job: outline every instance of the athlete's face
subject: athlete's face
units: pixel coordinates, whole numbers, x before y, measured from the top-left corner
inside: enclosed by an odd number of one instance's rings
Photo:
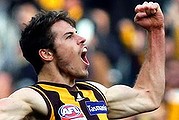
[[[88,76],[88,71],[87,69],[89,65],[89,61],[87,59],[86,54],[87,50],[87,46],[83,43],[87,40],[82,37],[78,35],[76,29],[71,26],[71,25],[64,21],[58,21],[60,22],[56,22],[52,27],[52,32],[56,34],[54,44],[56,51],[54,58],[55,58],[55,62],[60,73],[69,77],[74,78],[84,78]]]

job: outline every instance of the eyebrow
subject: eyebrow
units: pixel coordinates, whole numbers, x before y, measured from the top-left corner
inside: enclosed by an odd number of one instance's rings
[[[67,32],[62,36],[65,36],[69,34],[74,34],[74,32]]]
[[[67,32],[62,36],[65,36],[69,34],[73,34],[78,32],[76,31],[74,32]]]

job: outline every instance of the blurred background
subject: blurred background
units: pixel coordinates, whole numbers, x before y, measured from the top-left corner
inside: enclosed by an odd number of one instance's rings
[[[32,17],[40,10],[67,10],[72,18],[76,19],[78,33],[82,36],[86,38],[89,49],[88,58],[91,62],[89,79],[91,79],[109,87],[115,84],[123,84],[133,87],[137,75],[139,71],[144,58],[145,50],[147,41],[146,40],[146,35],[145,31],[135,24],[133,21],[135,14],[134,9],[137,4],[142,4],[145,0],[0,0],[0,98],[6,97],[16,90],[25,86],[34,84],[37,80],[37,77],[32,67],[23,57],[18,43],[21,32]],[[159,3],[164,13],[165,17],[166,45],[166,92],[161,107],[153,112],[138,115],[120,120],[179,120],[179,42],[179,0],[151,0]]]

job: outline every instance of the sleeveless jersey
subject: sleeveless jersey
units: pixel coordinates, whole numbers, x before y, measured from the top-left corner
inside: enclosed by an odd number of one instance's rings
[[[99,89],[93,85],[87,82],[76,82],[76,84],[72,87],[62,84],[53,83],[45,82],[38,82],[38,83],[29,87],[36,91],[42,96],[45,101],[47,105],[48,110],[48,114],[46,118],[46,120],[108,120],[107,115],[107,109],[105,97]]]

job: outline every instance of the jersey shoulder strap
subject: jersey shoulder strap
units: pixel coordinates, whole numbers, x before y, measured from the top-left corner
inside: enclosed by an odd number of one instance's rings
[[[89,81],[77,81],[76,84],[79,89],[84,90],[92,90],[94,93],[94,95],[95,93],[98,99],[99,100],[104,100],[107,104],[106,99],[104,93],[100,90],[102,89],[97,88],[99,87],[94,84],[93,83],[95,82]]]
[[[52,105],[49,99],[46,94],[45,94],[43,90],[38,84],[35,84],[27,87],[30,88],[34,90],[40,94],[43,98],[47,106],[48,112],[48,116],[47,114],[46,120],[54,120],[53,116],[55,115],[52,114],[53,112],[54,114]]]

